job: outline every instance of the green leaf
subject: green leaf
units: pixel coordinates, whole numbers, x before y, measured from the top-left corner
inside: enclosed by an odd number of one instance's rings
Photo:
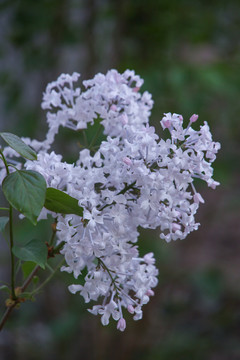
[[[4,217],[0,217],[0,232],[3,232],[5,228],[5,227],[9,220],[9,217],[2,216]]]
[[[79,216],[83,216],[83,208],[78,205],[78,200],[59,190],[54,188],[49,187],[46,191],[46,197],[44,206],[49,210],[57,213],[66,214],[75,214]]]
[[[32,280],[34,285],[36,285],[39,281],[39,277],[35,275]]]
[[[31,261],[25,261],[21,266],[24,278],[27,278],[32,272],[36,266],[36,263]]]
[[[36,300],[35,299],[32,294],[27,292],[22,292],[24,293],[21,293],[17,296],[20,298],[27,299],[32,301]]]
[[[15,256],[22,260],[26,261],[30,261],[35,263],[42,267],[44,270],[45,266],[46,262],[47,262],[48,250],[46,245],[42,240],[34,239],[29,242],[22,247],[17,246],[13,246],[13,252]]]
[[[0,291],[5,291],[9,293],[11,293],[11,291],[7,285],[4,285],[0,286]]]
[[[17,136],[11,133],[5,132],[1,132],[0,135],[11,148],[12,148],[23,157],[30,160],[35,160],[37,159],[37,155],[35,151],[26,144]]]
[[[37,284],[39,281],[39,276],[35,275],[32,280],[33,284],[36,285],[37,285]]]
[[[19,170],[6,176],[2,184],[2,188],[5,196],[9,203],[16,209],[24,215],[36,226],[38,216],[44,204],[46,189],[46,184],[45,180],[43,176],[37,172],[29,170]]]

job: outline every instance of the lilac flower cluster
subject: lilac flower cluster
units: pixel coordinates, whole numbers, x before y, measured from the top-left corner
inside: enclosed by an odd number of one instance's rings
[[[213,190],[219,183],[212,179],[213,171],[212,164],[220,147],[219,143],[212,141],[212,135],[206,122],[197,130],[192,129],[192,125],[199,117],[193,114],[185,126],[182,115],[166,113],[160,122],[162,126],[170,135],[166,141],[158,137],[154,127],[149,126],[149,118],[153,102],[148,92],[140,93],[143,80],[132,71],[127,70],[121,75],[115,70],[110,70],[106,75],[98,74],[91,80],[83,82],[84,90],[75,87],[73,83],[78,80],[79,74],[68,75],[62,74],[56,81],[49,84],[43,97],[42,108],[48,110],[47,119],[49,129],[44,141],[40,142],[23,139],[38,152],[38,160],[26,162],[25,168],[38,171],[45,177],[47,185],[61,190],[78,200],[79,205],[84,209],[83,216],[54,214],[57,218],[58,240],[66,242],[61,253],[65,256],[66,264],[62,270],[72,273],[77,280],[85,268],[87,273],[82,284],[78,281],[68,288],[73,293],[79,292],[87,303],[93,300],[99,303],[88,311],[96,315],[100,313],[102,325],[108,325],[110,317],[117,321],[117,329],[124,331],[126,324],[123,313],[123,308],[133,315],[134,320],[142,319],[142,307],[154,293],[152,289],[157,285],[158,271],[155,266],[155,260],[151,252],[140,258],[137,244],[139,226],[143,228],[159,229],[160,237],[168,242],[172,240],[183,239],[192,231],[197,229],[199,224],[195,222],[195,215],[200,203],[205,202],[194,186],[194,178],[203,179]],[[93,152],[86,148],[80,151],[78,161],[74,164],[65,163],[51,148],[60,126],[67,127],[77,131],[84,129],[98,118],[103,126],[106,140]],[[48,210],[43,209],[39,219],[46,217]]]

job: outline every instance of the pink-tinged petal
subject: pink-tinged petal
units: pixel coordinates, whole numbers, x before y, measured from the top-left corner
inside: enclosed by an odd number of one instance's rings
[[[173,223],[172,225],[172,229],[174,232],[178,230],[181,230],[181,225],[176,223]]]
[[[110,110],[115,111],[117,110],[117,106],[114,104],[112,104],[110,108]]]
[[[190,118],[190,121],[191,123],[196,122],[199,116],[197,114],[193,114]]]
[[[132,164],[132,162],[130,158],[126,157],[125,156],[122,160],[126,165],[131,166]]]
[[[169,119],[165,120],[162,120],[162,124],[163,124],[165,128],[170,128],[171,126],[171,120]]]
[[[155,294],[153,290],[149,289],[148,291],[147,289],[146,295],[149,296],[154,296]]]
[[[129,304],[131,305],[128,305],[127,309],[130,314],[133,314],[135,311],[134,307],[132,306],[134,305]]]
[[[134,92],[138,92],[140,89],[140,87],[134,87],[133,90]]]
[[[120,318],[117,324],[117,329],[121,331],[124,331],[126,328],[126,322],[124,318]]]

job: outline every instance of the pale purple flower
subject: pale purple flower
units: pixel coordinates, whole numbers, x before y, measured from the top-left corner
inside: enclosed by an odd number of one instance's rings
[[[18,156],[14,150],[7,146],[3,151],[5,156],[15,159],[17,168],[38,171],[44,176],[48,187],[53,187],[62,191],[75,198],[79,206],[83,208],[83,217],[73,214],[55,214],[43,208],[38,220],[46,218],[49,213],[58,218],[57,231],[58,241],[66,243],[62,250],[66,263],[61,270],[72,274],[77,280],[86,270],[86,275],[80,284],[69,285],[69,291],[74,294],[78,292],[86,302],[94,301],[99,303],[89,310],[93,315],[100,315],[102,324],[107,325],[112,317],[117,323],[117,328],[123,332],[127,326],[122,311],[128,311],[136,321],[142,318],[142,308],[154,294],[153,288],[157,285],[158,271],[155,266],[155,259],[152,251],[140,258],[137,244],[140,228],[158,229],[161,238],[168,242],[183,239],[191,232],[198,229],[199,224],[194,219],[199,206],[204,200],[194,187],[195,178],[201,179],[214,190],[219,183],[213,179],[213,171],[212,164],[221,145],[212,140],[212,135],[206,122],[197,130],[192,129],[192,123],[197,121],[199,115],[193,114],[185,128],[182,115],[174,113],[166,112],[160,122],[163,129],[168,129],[169,138],[165,140],[159,137],[153,126],[149,126],[149,118],[153,104],[151,96],[147,91],[141,94],[140,89],[144,81],[130,69],[121,74],[113,69],[104,74],[97,74],[94,78],[83,82],[83,90],[74,85],[80,74],[63,74],[55,81],[48,85],[43,96],[42,107],[47,110],[48,131],[44,142],[26,139],[27,144],[38,151],[38,158],[34,161],[28,161],[23,165],[18,160]],[[98,118],[103,127],[106,137],[95,152],[85,149],[80,150],[77,162],[73,164],[66,163],[61,156],[52,151],[52,145],[61,126],[76,131],[84,130]],[[4,164],[0,162],[0,179],[6,176]]]

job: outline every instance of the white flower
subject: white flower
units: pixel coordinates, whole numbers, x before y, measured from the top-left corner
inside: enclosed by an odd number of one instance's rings
[[[112,316],[114,320],[118,320],[120,316],[119,312],[117,310],[118,306],[117,305],[112,299],[109,303],[102,308],[99,309],[98,312],[101,316],[102,314],[101,319],[102,325],[108,325],[110,316]]]
[[[4,155],[14,160],[17,167],[40,172],[44,177],[48,186],[58,189],[77,199],[79,206],[83,208],[83,218],[74,214],[53,214],[57,219],[57,234],[59,242],[63,241],[65,245],[61,251],[65,258],[67,264],[60,270],[72,273],[77,280],[85,268],[87,273],[81,285],[75,284],[69,286],[69,291],[74,294],[78,291],[88,304],[91,300],[100,302],[89,311],[95,315],[101,315],[102,324],[107,325],[111,317],[118,322],[116,327],[123,332],[127,326],[122,311],[126,308],[136,321],[142,318],[142,306],[147,303],[154,294],[153,288],[157,285],[157,271],[152,251],[140,258],[137,244],[139,227],[159,229],[160,237],[168,242],[172,240],[183,239],[192,231],[196,230],[200,224],[195,222],[195,215],[199,206],[204,200],[194,187],[195,178],[205,181],[213,190],[219,183],[212,178],[213,172],[212,164],[220,147],[219,143],[213,142],[209,127],[206,122],[196,131],[190,126],[198,119],[198,115],[192,115],[186,127],[181,114],[166,113],[160,122],[163,129],[167,129],[170,136],[167,140],[160,139],[153,126],[149,126],[149,117],[153,103],[150,93],[140,91],[143,81],[134,71],[126,70],[122,75],[115,70],[109,70],[106,75],[98,74],[92,79],[83,82],[84,90],[74,86],[79,77],[77,73],[61,75],[56,81],[49,84],[43,96],[42,107],[48,110],[47,121],[49,129],[43,142],[29,139],[24,140],[39,153],[36,161],[26,161],[24,166],[20,163],[17,153],[9,147],[4,148]],[[86,148],[79,151],[79,157],[75,164],[64,163],[61,155],[56,154],[51,148],[60,126],[79,131],[91,124],[98,117],[107,137],[95,153]],[[0,178],[7,176],[4,164],[0,162]],[[44,208],[41,213],[39,219],[46,217],[50,212]]]

